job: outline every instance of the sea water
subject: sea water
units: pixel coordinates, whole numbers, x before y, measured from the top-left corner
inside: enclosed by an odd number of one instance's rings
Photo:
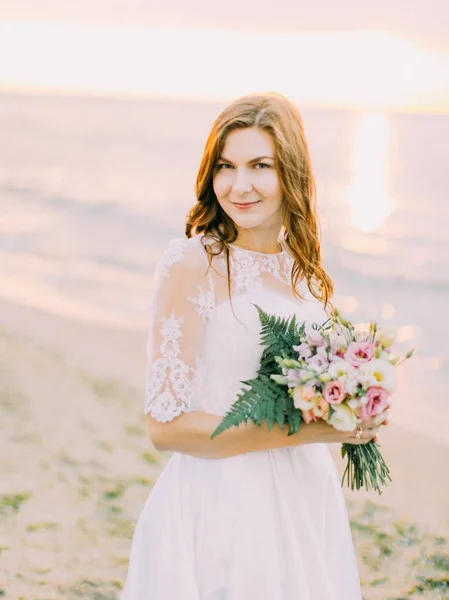
[[[41,95],[0,94],[0,297],[59,314],[128,329],[147,328],[154,265],[170,238],[183,236],[185,213],[195,201],[195,178],[209,129],[223,105],[208,103]],[[302,113],[317,185],[317,208],[321,224],[323,263],[335,284],[334,304],[353,322],[377,319],[380,325],[397,330],[399,352],[415,346],[417,355],[400,367],[400,384],[397,397],[407,425],[448,440],[449,328],[446,310],[449,304],[449,171],[448,164],[449,116],[302,109]]]

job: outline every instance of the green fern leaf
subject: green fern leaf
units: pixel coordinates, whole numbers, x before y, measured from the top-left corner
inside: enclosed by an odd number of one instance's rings
[[[251,389],[242,390],[237,399],[226,413],[221,422],[211,435],[211,439],[212,439],[224,431],[232,427],[237,426],[249,420],[253,406],[257,405],[260,400],[257,394]],[[242,382],[251,385],[252,381]]]

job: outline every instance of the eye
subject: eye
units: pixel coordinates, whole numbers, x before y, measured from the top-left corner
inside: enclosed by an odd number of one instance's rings
[[[262,169],[267,168],[271,168],[271,166],[270,164],[259,162],[261,163],[257,163],[254,165],[256,169],[257,168]]]
[[[229,168],[233,168],[231,167],[233,166],[227,163],[221,163],[217,165],[216,169],[219,170],[224,170]]]

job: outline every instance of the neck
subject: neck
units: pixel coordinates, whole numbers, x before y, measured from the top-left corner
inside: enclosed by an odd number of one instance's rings
[[[241,248],[267,254],[275,254],[280,252],[282,248],[278,240],[279,238],[280,232],[262,235],[258,235],[250,231],[243,231],[239,230],[237,239],[235,240],[234,245],[241,247]]]

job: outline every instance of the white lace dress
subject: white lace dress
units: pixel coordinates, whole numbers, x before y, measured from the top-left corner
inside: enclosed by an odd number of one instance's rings
[[[357,567],[344,499],[337,474],[326,444],[312,444],[272,450],[255,451],[228,458],[208,459],[173,453],[154,485],[137,523],[132,543],[128,573],[121,600],[361,600]],[[151,332],[148,345],[149,368],[146,395],[146,411],[161,422],[170,421],[184,411],[199,410],[223,416],[235,399],[243,381],[255,376],[262,350],[259,339],[260,327],[255,303],[268,312],[286,316],[295,312],[301,321],[322,323],[327,317],[322,306],[308,291],[304,281],[299,289],[305,300],[295,299],[291,291],[290,276],[293,260],[285,246],[279,254],[262,254],[233,246],[231,250],[232,306],[229,300],[224,256],[213,258],[213,269],[207,270],[208,262],[201,235],[188,240],[172,240],[156,270]]]

